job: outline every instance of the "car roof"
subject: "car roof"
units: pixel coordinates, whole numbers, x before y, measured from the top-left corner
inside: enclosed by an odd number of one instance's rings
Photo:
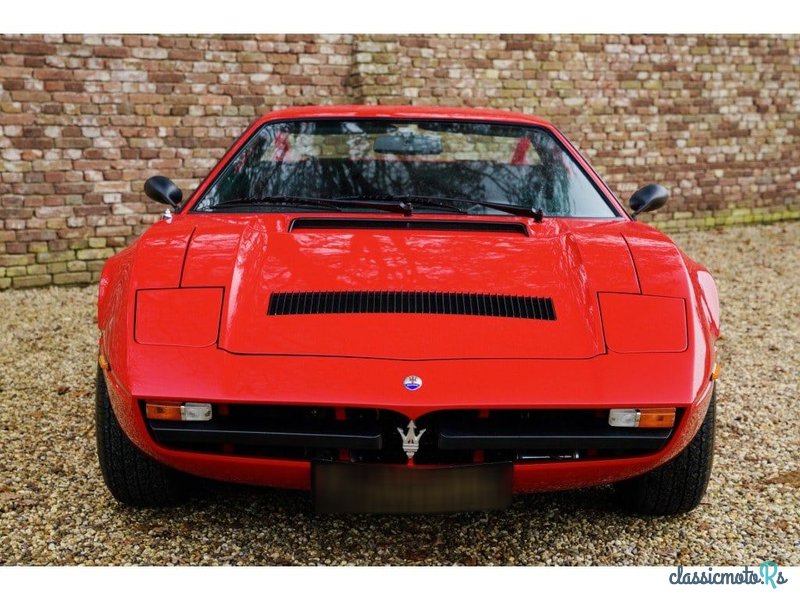
[[[378,118],[401,119],[445,119],[524,124],[554,128],[549,122],[536,116],[515,112],[494,109],[440,106],[376,105],[331,105],[327,106],[303,106],[277,110],[264,115],[256,124],[260,125],[267,122],[286,120],[324,118]]]

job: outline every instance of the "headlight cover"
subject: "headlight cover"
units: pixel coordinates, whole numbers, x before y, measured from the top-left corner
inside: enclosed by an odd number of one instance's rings
[[[186,347],[206,347],[217,343],[223,296],[223,288],[181,288],[179,289],[154,289],[137,291],[135,315],[134,338],[140,344],[177,346]]]
[[[606,344],[610,351],[622,353],[679,352],[687,349],[688,339],[685,301],[681,298],[619,293],[599,293],[599,299]]]

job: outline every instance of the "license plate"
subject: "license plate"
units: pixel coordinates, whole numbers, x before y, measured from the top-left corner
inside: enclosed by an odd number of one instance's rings
[[[312,468],[312,487],[316,511],[322,513],[433,513],[492,510],[506,508],[511,504],[512,490],[512,463],[494,463],[447,467],[409,467],[397,465],[338,463],[313,463]]]

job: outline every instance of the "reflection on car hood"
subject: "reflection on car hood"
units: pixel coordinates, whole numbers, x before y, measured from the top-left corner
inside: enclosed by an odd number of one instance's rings
[[[225,288],[219,346],[233,353],[346,356],[402,359],[513,358],[587,358],[606,352],[596,294],[601,291],[632,293],[641,292],[630,246],[642,246],[644,262],[662,259],[647,250],[660,244],[677,256],[674,246],[660,234],[645,232],[638,224],[620,220],[545,219],[541,224],[522,218],[493,219],[502,223],[523,223],[526,229],[498,231],[416,230],[388,228],[291,228],[291,219],[285,215],[265,214],[257,215],[188,215],[176,217],[173,224],[157,224],[144,235],[141,251],[173,248],[174,257],[164,256],[163,283],[148,281],[149,286],[180,284],[188,287],[217,286]],[[319,303],[301,312],[312,314],[268,314],[272,294],[299,294],[327,292],[340,299],[347,292],[388,293],[392,298],[428,297],[421,293],[498,295],[550,300],[555,319],[523,318],[511,308],[505,317],[474,310],[442,309],[432,299],[431,309],[412,313],[394,305],[391,311],[375,300],[368,314],[340,307],[335,313],[320,310]],[[477,217],[447,217],[450,222]],[[182,244],[182,261],[175,260]]]

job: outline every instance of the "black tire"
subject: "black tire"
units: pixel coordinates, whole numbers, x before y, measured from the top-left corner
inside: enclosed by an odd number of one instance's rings
[[[157,462],[137,448],[129,439],[120,426],[111,406],[103,373],[98,365],[96,381],[96,437],[98,457],[101,471],[106,485],[116,499],[124,504],[135,507],[167,506],[174,505],[184,500],[187,494],[188,477]]]
[[[702,425],[695,436],[686,448],[667,463],[643,475],[615,484],[615,488],[623,506],[631,512],[643,515],[675,515],[689,512],[698,506],[706,491],[712,468],[714,443],[716,390],[715,388]]]

